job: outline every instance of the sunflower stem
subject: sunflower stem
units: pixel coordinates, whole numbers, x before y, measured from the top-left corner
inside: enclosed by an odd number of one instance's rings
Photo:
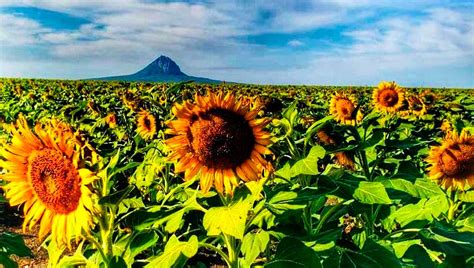
[[[455,191],[451,189],[450,194],[450,207],[448,211],[448,221],[451,222],[454,220],[455,216],[456,213],[459,207],[462,202],[458,202],[456,199],[456,191]]]
[[[227,255],[222,250],[215,246],[211,244],[207,243],[204,243],[202,242],[198,244],[200,248],[201,247],[204,247],[209,249],[215,252],[219,255],[220,255],[222,259],[226,262],[227,266],[231,267],[231,263]]]
[[[325,223],[329,218],[336,210],[338,208],[343,204],[341,203],[338,204],[330,208],[328,212],[324,214],[324,215],[319,222],[313,234],[316,235],[318,235],[321,229]]]
[[[236,242],[234,238],[228,235],[224,234],[224,240],[228,250],[229,268],[237,268],[239,267],[238,258],[239,253],[236,246]]]
[[[102,247],[99,243],[94,237],[88,235],[87,234],[86,239],[94,245],[97,249],[103,260],[106,265],[106,267],[109,267],[109,260],[102,249]]]

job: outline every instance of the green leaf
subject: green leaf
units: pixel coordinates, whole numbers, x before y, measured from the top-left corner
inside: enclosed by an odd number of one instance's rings
[[[122,214],[127,212],[131,209],[133,208],[138,209],[136,208],[141,208],[145,207],[145,203],[144,205],[143,200],[141,197],[133,197],[131,198],[127,198],[122,200],[119,204],[118,214]]]
[[[463,220],[457,222],[457,226],[458,226],[461,228],[457,230],[461,232],[473,232],[474,234],[474,215],[470,215],[470,216],[466,218]]]
[[[128,187],[119,191],[113,193],[107,196],[100,198],[99,203],[101,205],[117,205],[126,197],[132,192],[135,187],[133,185],[129,185]]]
[[[291,179],[291,166],[288,161],[284,166],[275,172],[275,175],[283,178],[288,180]]]
[[[77,254],[75,254],[71,256],[63,256],[59,262],[58,267],[63,267],[68,268],[79,267],[83,266],[84,267],[88,264],[87,260],[84,256]]]
[[[385,187],[396,190],[405,192],[410,195],[414,197],[423,198],[427,198],[439,195],[444,195],[444,193],[439,186],[431,181],[424,179],[416,179],[414,184],[406,179],[394,178],[389,179],[384,179],[380,181],[385,185]]]
[[[414,187],[413,183],[407,180],[403,179],[385,179],[380,182],[387,188],[392,189],[404,192],[412,196],[418,196],[418,193]]]
[[[401,267],[401,263],[392,251],[370,239],[367,239],[361,251],[364,255],[376,261],[378,267],[391,268],[396,268]]]
[[[0,252],[0,265],[5,268],[17,268],[18,266],[18,264],[16,262],[9,258],[9,257],[6,253],[2,252]]]
[[[120,148],[115,155],[110,159],[107,167],[108,173],[108,174],[112,174],[110,173],[109,172],[115,168],[118,163],[120,156]]]
[[[268,233],[264,231],[260,231],[256,233],[248,233],[244,236],[241,247],[241,251],[245,257],[245,261],[246,265],[251,266],[260,253],[264,252],[270,240],[270,237]]]
[[[25,244],[21,235],[10,233],[3,233],[1,234],[0,235],[0,249],[7,254],[14,254],[20,257],[32,256],[31,251]]]
[[[246,221],[248,213],[251,207],[251,196],[245,199],[235,203],[229,206],[219,207],[212,207],[205,213],[203,221],[204,228],[207,230],[207,235],[212,236],[217,236],[221,234],[221,233],[225,234],[230,235],[238,239],[243,239],[245,226]]]
[[[334,253],[325,260],[323,264],[324,268],[347,268],[372,267],[395,268],[401,267],[401,263],[394,254],[394,253],[386,248],[380,245],[371,239],[367,239],[362,250],[358,252],[354,251],[348,249],[340,248]]]
[[[150,232],[146,232],[138,234],[133,240],[130,244],[130,248],[132,257],[134,257],[152,246],[155,245],[159,238],[157,234],[155,232],[151,231]]]
[[[445,230],[440,228],[435,227],[428,229],[422,229],[419,233],[421,239],[425,246],[430,249],[436,251],[443,252],[449,255],[460,256],[474,256],[474,235],[469,232],[458,232],[449,230]]]
[[[444,195],[444,193],[438,185],[433,182],[429,180],[423,179],[417,179],[414,184],[414,186],[417,192],[418,192],[418,196],[416,197],[424,198],[428,198],[439,195]]]
[[[134,173],[130,178],[130,183],[135,185],[139,188],[145,188],[151,186],[160,171],[164,168],[165,164],[163,157],[162,157],[160,149],[163,145],[158,142],[154,142],[148,150],[143,161],[137,168]]]
[[[205,209],[198,203],[196,199],[196,195],[192,195],[182,206],[176,206],[169,210],[164,209],[160,206],[151,207],[146,210],[138,210],[131,213],[125,218],[128,224],[134,227],[134,229],[141,231],[151,227],[157,228],[162,225],[166,223],[165,230],[171,233],[175,232],[180,226],[183,215],[188,212],[194,210],[205,211]]]
[[[379,182],[369,182],[361,181],[358,186],[353,195],[353,197],[362,203],[367,204],[391,204],[391,201],[387,193],[383,184]]]
[[[110,268],[111,267],[118,268],[127,268],[127,265],[125,261],[122,257],[118,256],[113,256],[109,263]]]
[[[414,221],[421,220],[426,220],[430,221],[434,219],[439,217],[442,213],[446,213],[449,208],[449,202],[445,196],[440,195],[429,199],[422,199],[416,204],[409,204],[402,207],[397,210],[388,217],[392,219],[399,223],[401,227],[403,227]]]
[[[318,169],[318,160],[323,158],[324,157],[326,152],[324,148],[318,145],[316,145],[311,148],[309,153],[306,158],[300,160],[295,163],[291,168],[291,177],[295,177],[301,175],[315,175],[319,174]]]
[[[301,209],[307,206],[308,202],[315,200],[329,193],[327,192],[321,193],[316,189],[308,187],[297,192],[295,191],[281,191],[275,194],[265,205],[271,212],[278,215],[283,213],[288,210],[296,210]]]
[[[470,190],[472,191],[460,192],[459,195],[459,200],[464,201],[462,202],[474,203],[474,190]]]
[[[279,242],[275,256],[271,261],[264,265],[264,267],[275,268],[295,267],[308,268],[315,268],[322,267],[320,259],[317,253],[313,250],[305,245],[304,243],[297,239],[292,237],[285,237]]]
[[[415,239],[413,240],[409,240],[398,242],[391,243],[394,250],[395,254],[398,258],[402,258],[410,247],[414,245],[421,245],[421,240],[419,239]]]
[[[189,241],[185,242],[180,242],[175,235],[172,235],[166,245],[163,253],[156,257],[152,257],[149,262],[145,267],[153,268],[156,267],[180,267],[184,266],[185,261],[190,258],[197,254],[198,248],[198,238],[194,235],[190,237]]]

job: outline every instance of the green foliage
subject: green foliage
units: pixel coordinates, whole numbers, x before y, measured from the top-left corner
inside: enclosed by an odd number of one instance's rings
[[[3,264],[7,268],[15,268],[19,266],[9,256],[14,255],[21,257],[32,256],[31,250],[26,246],[23,240],[22,236],[15,234],[5,232],[5,233],[0,234],[0,264]]]
[[[150,262],[144,267],[183,267],[187,258],[191,258],[197,253],[198,249],[198,240],[196,236],[191,236],[189,241],[183,242],[179,241],[177,237],[173,235],[166,244],[163,252],[160,256],[150,258]]]

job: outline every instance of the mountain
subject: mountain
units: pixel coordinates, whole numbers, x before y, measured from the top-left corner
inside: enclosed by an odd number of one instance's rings
[[[192,80],[199,83],[220,83],[221,81],[206,78],[190,76],[182,72],[179,66],[170,58],[162,55],[156,59],[141,70],[135,73],[129,75],[113,76],[110,77],[94,78],[90,80],[102,80],[109,81],[113,80],[124,81],[133,81],[156,82],[177,82],[188,81]]]

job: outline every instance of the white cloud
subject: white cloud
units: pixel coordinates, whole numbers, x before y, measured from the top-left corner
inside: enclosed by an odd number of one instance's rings
[[[39,23],[31,19],[23,18],[8,14],[0,14],[0,44],[7,44],[13,46],[25,45],[29,45],[37,43],[40,39],[40,35],[48,31],[41,27]]]
[[[299,40],[295,40],[297,39],[293,40],[290,40],[287,44],[288,46],[293,47],[300,47],[305,45],[305,43]]]

